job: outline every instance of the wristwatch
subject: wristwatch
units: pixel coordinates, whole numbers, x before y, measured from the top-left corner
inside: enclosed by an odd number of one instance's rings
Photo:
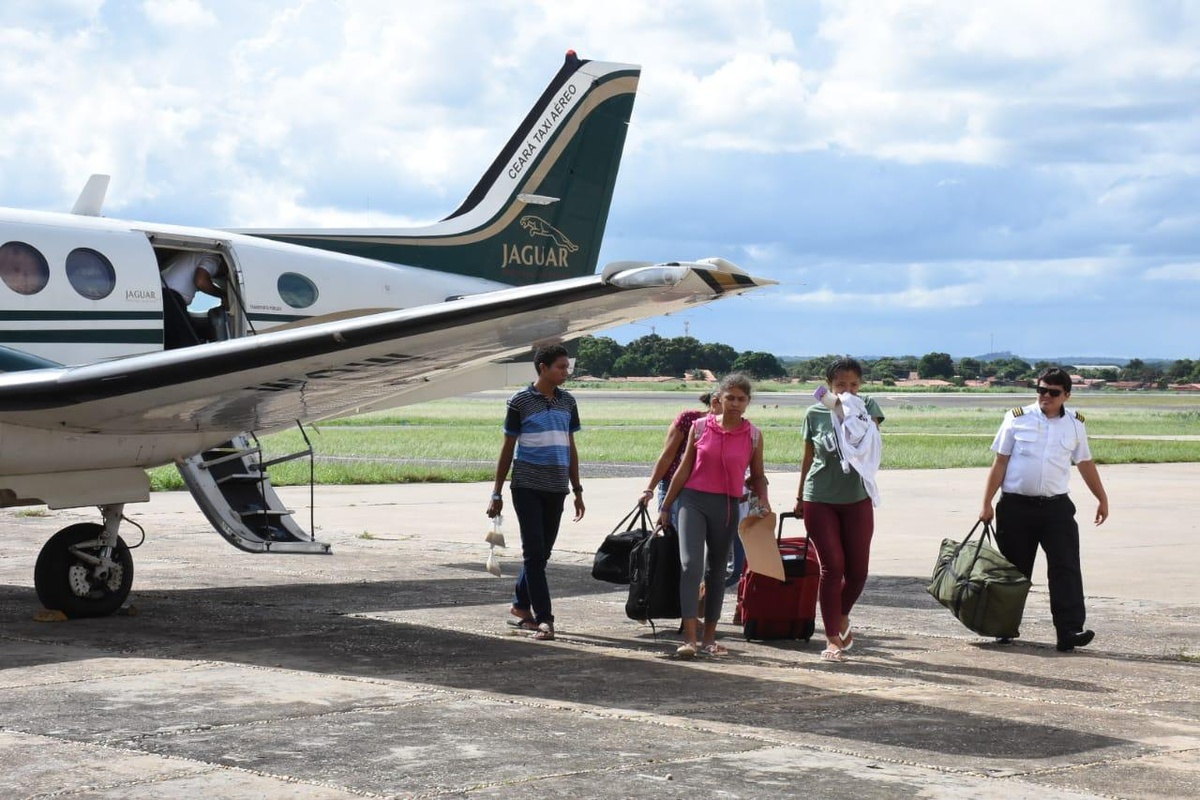
[[[574,494],[582,494],[583,490],[582,484],[578,486],[574,487],[572,491],[573,491]]]
[[[502,495],[499,493],[493,493],[491,496],[491,500],[496,501],[502,501]]]

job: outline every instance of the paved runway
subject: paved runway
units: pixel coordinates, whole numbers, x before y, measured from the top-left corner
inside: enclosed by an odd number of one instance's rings
[[[94,518],[82,510],[43,517],[0,511],[0,714],[0,797],[133,798],[622,797],[1002,797],[1006,798],[1195,797],[1200,776],[1200,464],[1102,467],[1114,516],[1100,529],[1084,524],[1085,582],[1096,643],[1074,654],[1055,653],[1044,580],[1037,575],[1018,644],[999,647],[962,629],[923,589],[942,536],[961,537],[973,523],[984,470],[884,472],[870,582],[853,617],[860,638],[849,663],[821,663],[818,642],[745,643],[731,624],[720,626],[730,657],[682,663],[671,658],[677,640],[670,625],[658,634],[623,618],[623,590],[589,578],[591,552],[635,498],[642,479],[589,480],[585,521],[566,524],[550,570],[561,638],[542,644],[514,634],[505,623],[518,531],[510,524],[503,580],[484,573],[486,484],[317,488],[317,537],[334,544],[332,557],[253,556],[232,549],[208,528],[188,495],[167,493],[126,511],[149,532],[135,560],[134,614],[89,621],[34,623],[33,564],[41,543],[65,523]],[[793,498],[796,476],[777,474],[771,478],[776,498]],[[1074,494],[1085,524],[1095,507],[1077,476]],[[284,492],[306,521],[307,489]]]

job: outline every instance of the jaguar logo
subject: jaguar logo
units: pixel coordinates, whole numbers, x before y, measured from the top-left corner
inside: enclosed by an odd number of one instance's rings
[[[543,238],[550,240],[550,244],[528,244],[522,245],[502,243],[502,269],[517,267],[553,267],[568,268],[568,255],[577,252],[580,248],[561,231],[535,215],[526,215],[520,219],[519,224],[529,235],[531,239]]]
[[[531,237],[546,237],[552,239],[557,247],[563,248],[572,253],[577,251],[578,247],[563,233],[540,218],[532,215],[528,215],[521,218],[520,225],[529,232]]]

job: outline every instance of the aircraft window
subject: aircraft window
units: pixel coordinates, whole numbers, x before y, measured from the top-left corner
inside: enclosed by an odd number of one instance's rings
[[[115,288],[115,271],[110,261],[102,254],[94,250],[86,248],[78,248],[69,253],[66,260],[66,274],[71,285],[82,297],[92,300],[99,300],[108,296]]]
[[[0,279],[14,292],[24,295],[33,295],[45,288],[49,279],[49,268],[46,258],[34,247],[26,243],[18,241],[10,241],[0,246]]]
[[[315,303],[319,294],[316,285],[309,279],[301,275],[289,272],[281,275],[278,280],[277,287],[280,296],[286,304],[294,308],[307,308]]]

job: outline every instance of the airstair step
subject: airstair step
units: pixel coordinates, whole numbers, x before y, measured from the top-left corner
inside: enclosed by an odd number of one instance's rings
[[[278,516],[285,516],[293,514],[294,511],[287,509],[278,509],[268,508],[266,509],[251,509],[237,512],[241,518],[245,519],[259,516],[263,517]]]
[[[216,458],[200,462],[200,466],[206,469],[216,465],[243,458],[249,455],[256,454],[261,452],[261,448],[235,449],[220,448],[210,452],[226,452],[227,454]]]
[[[264,479],[263,473],[248,473],[233,473],[217,478],[216,481],[217,485],[228,483],[256,483]]]

